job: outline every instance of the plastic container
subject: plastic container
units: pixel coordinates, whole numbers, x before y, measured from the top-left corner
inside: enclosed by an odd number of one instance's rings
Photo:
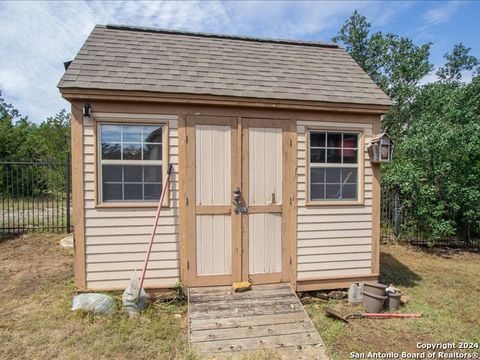
[[[363,293],[363,305],[367,310],[367,312],[372,313],[377,313],[381,312],[384,306],[387,296],[382,296],[371,293],[364,290]]]
[[[399,308],[401,300],[402,293],[394,293],[388,292],[387,295],[387,301],[386,306],[391,310],[395,310]]]
[[[386,294],[386,292],[387,286],[379,283],[373,282],[365,282],[363,285],[364,291],[366,291],[370,293],[370,294],[374,294],[380,296],[385,296]]]
[[[362,303],[362,291],[361,287],[357,284],[353,284],[349,287],[348,294],[348,302],[353,304],[357,304]]]

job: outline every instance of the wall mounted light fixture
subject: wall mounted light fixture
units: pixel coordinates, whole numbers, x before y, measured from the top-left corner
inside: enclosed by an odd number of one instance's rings
[[[90,117],[91,115],[91,105],[87,103],[85,105],[84,103],[83,110],[83,116],[86,117]]]

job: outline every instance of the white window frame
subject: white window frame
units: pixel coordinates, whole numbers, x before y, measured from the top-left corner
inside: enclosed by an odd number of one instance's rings
[[[364,205],[364,171],[365,155],[364,134],[363,129],[343,128],[313,128],[315,127],[306,129],[305,133],[306,139],[306,147],[305,151],[306,161],[306,181],[305,185],[306,199],[306,205],[332,205],[336,206],[343,205]],[[311,168],[357,168],[357,199],[311,199]],[[312,132],[352,134],[357,134],[357,163],[313,163],[310,161],[311,155],[310,136]]]
[[[95,166],[97,183],[95,187],[96,191],[96,207],[158,207],[158,200],[125,200],[103,201],[103,182],[102,165],[114,164],[119,165],[158,166],[162,166],[162,187],[169,164],[168,157],[168,143],[169,139],[168,134],[168,122],[164,121],[135,120],[131,119],[124,121],[105,120],[97,119],[94,126],[96,141],[96,147]],[[101,125],[146,126],[155,126],[162,127],[162,160],[124,160],[102,159],[102,148]],[[169,187],[167,191],[162,207],[169,207]],[[129,144],[138,143],[136,142],[126,142]],[[151,144],[145,142],[141,144]],[[159,143],[150,143],[154,145]]]

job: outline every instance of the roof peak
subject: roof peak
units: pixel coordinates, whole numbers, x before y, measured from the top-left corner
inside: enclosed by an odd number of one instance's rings
[[[293,45],[310,46],[328,48],[339,48],[338,44],[312,41],[297,40],[281,39],[263,38],[247,36],[232,35],[201,32],[194,32],[179,30],[175,30],[160,28],[144,27],[124,25],[106,24],[108,25],[97,27],[105,27],[106,29],[119,30],[143,32],[166,34],[188,36],[193,36],[209,38],[227,39],[243,41],[267,43],[282,44]]]

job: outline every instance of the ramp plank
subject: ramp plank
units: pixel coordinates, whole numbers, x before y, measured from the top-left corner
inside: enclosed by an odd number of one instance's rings
[[[189,288],[189,335],[190,345],[200,353],[218,359],[231,357],[235,359],[248,352],[263,351],[274,351],[283,359],[309,359],[328,360],[322,340],[312,323],[295,293],[289,284],[254,285],[251,291],[235,294],[229,286],[202,288]]]

